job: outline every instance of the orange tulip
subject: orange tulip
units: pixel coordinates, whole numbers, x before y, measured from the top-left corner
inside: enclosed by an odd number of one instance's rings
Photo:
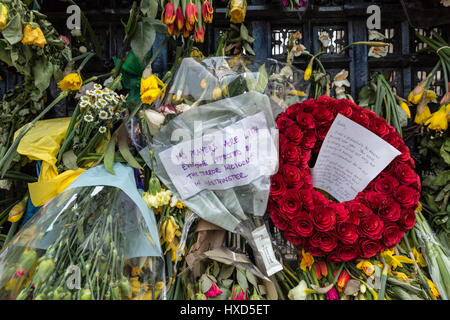
[[[175,20],[175,16],[174,3],[168,2],[163,10],[161,18],[162,22],[163,22],[167,25],[173,24]]]
[[[339,292],[342,292],[345,286],[350,279],[351,277],[349,273],[345,270],[342,270],[337,280],[337,285]],[[334,271],[334,277],[337,273],[337,270]]]
[[[203,26],[204,25],[199,25],[201,26],[197,26],[194,34],[194,38],[195,42],[199,42],[202,43],[204,42],[205,30]]]
[[[320,280],[324,275],[325,277],[328,275],[328,271],[327,266],[325,262],[321,260],[317,260],[315,266],[315,270],[317,279]]]

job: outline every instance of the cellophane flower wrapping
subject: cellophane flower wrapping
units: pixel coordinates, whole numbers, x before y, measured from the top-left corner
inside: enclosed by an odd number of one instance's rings
[[[91,169],[84,174],[68,189],[42,208],[20,231],[0,254],[0,299],[75,300],[116,300],[127,299],[140,300],[163,299],[165,294],[164,281],[164,265],[153,212],[143,203],[141,198],[134,184],[133,171],[128,167],[116,163],[116,176],[107,173],[103,166]]]

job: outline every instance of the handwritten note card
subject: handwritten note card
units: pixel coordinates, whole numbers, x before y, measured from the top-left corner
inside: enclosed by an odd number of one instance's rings
[[[401,154],[398,150],[372,132],[342,115],[338,114],[331,127],[324,141],[319,153],[315,166],[311,171],[313,184],[315,188],[321,189],[327,192],[340,202],[353,200],[359,192],[363,191],[368,184],[396,157]]]
[[[278,153],[273,138],[267,124],[265,114],[261,112],[245,118],[223,129],[186,141],[180,143],[160,153],[159,156],[169,176],[173,182],[182,199],[188,198],[203,190],[223,190],[238,186],[246,185],[264,175],[270,176],[275,173],[278,157]]]

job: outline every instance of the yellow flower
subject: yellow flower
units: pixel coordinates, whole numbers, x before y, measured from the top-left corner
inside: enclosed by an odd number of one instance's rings
[[[409,282],[408,279],[407,275],[405,273],[399,272],[394,272],[395,276],[402,281],[407,282]]]
[[[412,248],[412,252],[419,266],[423,268],[427,266],[427,264],[423,256],[419,251],[414,248],[413,250]]]
[[[421,114],[416,114],[415,119],[415,123],[421,125],[425,123],[431,116],[431,114],[430,110],[428,106],[426,106]]]
[[[9,213],[8,221],[12,223],[14,223],[20,220],[22,217],[26,209],[26,205],[28,200],[28,197],[26,197],[22,200],[11,209]]]
[[[364,261],[360,261],[355,267],[359,269],[364,271],[363,272],[368,276],[371,276],[375,271],[374,265],[369,261],[367,260],[362,260]]]
[[[135,295],[139,294],[141,288],[141,284],[138,279],[138,277],[130,277],[130,281],[131,291],[134,296],[137,296]]]
[[[81,87],[83,82],[80,75],[76,73],[71,73],[67,75],[58,83],[59,88],[63,91],[71,90],[74,91],[79,90]]]
[[[205,58],[205,57],[201,51],[195,48],[191,51],[190,57],[197,58],[201,58],[201,59]]]
[[[206,88],[207,84],[207,83],[206,79],[202,79],[200,83],[201,88],[204,89]]]
[[[425,123],[425,125],[429,125],[430,130],[443,131],[447,130],[448,126],[447,115],[448,112],[446,106],[442,106],[438,111],[434,112],[431,116]]]
[[[134,266],[136,267],[132,267],[132,269],[131,273],[133,277],[142,274],[143,271],[142,270],[140,267]]]
[[[140,93],[142,102],[146,104],[152,104],[155,100],[161,96],[164,96],[166,86],[165,85],[157,76],[153,75],[145,79],[141,77],[141,80]]]
[[[416,210],[421,211],[422,211],[422,207],[423,209],[421,202],[419,202],[417,207]]]
[[[217,87],[213,90],[212,96],[213,94],[213,99],[216,100],[220,99],[222,95],[222,91],[221,88]]]
[[[244,22],[246,14],[247,4],[246,0],[231,0],[230,5],[230,22],[236,24]]]
[[[222,85],[222,92],[223,96],[226,96],[228,94],[228,90],[226,85],[224,85],[226,84]]]
[[[304,97],[308,95],[302,91],[298,90],[291,90],[289,93],[289,95],[296,96]]]
[[[176,205],[177,208],[181,209],[185,207],[185,206],[182,202],[178,201]]]
[[[431,280],[427,279],[427,282],[433,295],[437,298],[441,295],[440,294],[436,286]]]
[[[42,48],[47,44],[47,42],[44,35],[39,27],[34,28],[30,25],[32,24],[27,24],[24,29],[23,34],[22,43],[25,45],[34,45],[38,46]]]
[[[300,265],[300,268],[304,271],[306,271],[307,266],[308,267],[310,271],[311,270],[314,260],[313,256],[309,253],[304,251],[304,249],[302,249],[302,257]]]
[[[398,255],[394,255],[394,249],[390,250],[388,249],[381,253],[387,263],[391,265],[391,266],[394,271],[397,267],[403,267],[402,263],[405,263],[412,264],[417,262],[413,260],[404,256]]]
[[[399,106],[406,112],[408,118],[411,118],[411,113],[408,105],[403,101],[401,101]]]
[[[181,235],[179,229],[180,228],[176,223],[173,217],[168,218],[170,219],[165,220],[162,226],[161,234],[163,239],[166,243],[170,244],[174,242],[175,236],[180,235]]]
[[[0,4],[1,8],[0,19],[0,30],[2,30],[6,25],[8,21],[8,9],[6,5],[2,4]]]
[[[310,63],[307,67],[307,68],[304,73],[304,80],[307,81],[310,79],[312,72],[312,63]]]

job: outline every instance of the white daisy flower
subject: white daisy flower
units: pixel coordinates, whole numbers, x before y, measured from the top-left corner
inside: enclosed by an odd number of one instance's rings
[[[98,96],[102,96],[103,94],[103,92],[101,90],[97,89],[96,91],[95,89],[95,94]]]
[[[101,90],[102,88],[102,86],[101,85],[96,83],[95,85],[94,83],[94,88],[98,90]]]
[[[99,113],[99,118],[103,120],[107,120],[109,116],[108,112],[104,110],[101,110]]]
[[[89,103],[90,102],[90,98],[87,96],[82,96],[81,99],[82,102],[85,102]]]
[[[110,94],[108,94],[104,96],[104,100],[105,99],[110,102],[114,101],[113,100],[113,96]]]
[[[119,102],[118,98],[115,96],[112,97],[115,104],[118,104]]]
[[[124,102],[126,102],[127,97],[123,95],[120,95],[121,100]]]
[[[103,107],[103,106],[98,100],[94,105],[95,108],[98,109],[102,109]]]
[[[89,103],[85,101],[81,101],[83,102],[80,102],[80,108],[85,108],[89,106]]]
[[[88,90],[87,89],[86,94],[90,96],[95,96],[96,95],[95,91],[91,90]]]
[[[105,126],[101,126],[99,129],[99,132],[102,134],[106,133],[107,129]]]
[[[94,121],[94,117],[90,114],[88,114],[84,116],[84,121],[88,122],[92,122]]]
[[[98,102],[99,103],[104,107],[109,103],[104,99],[99,99]]]

